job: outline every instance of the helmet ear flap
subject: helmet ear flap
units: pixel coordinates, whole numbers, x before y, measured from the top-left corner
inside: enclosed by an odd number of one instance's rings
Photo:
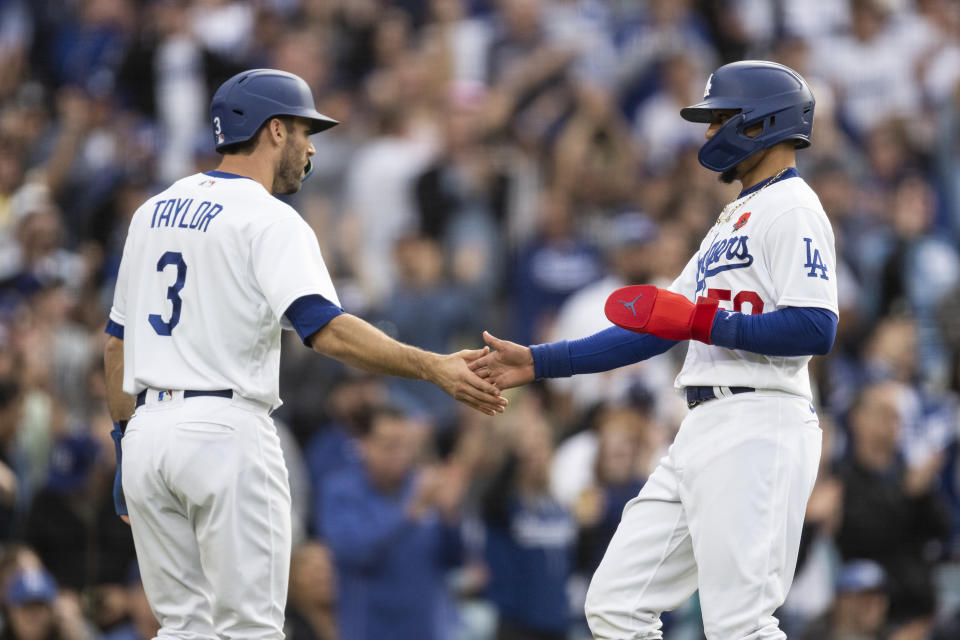
[[[747,119],[746,114],[741,112],[729,118],[701,148],[698,154],[699,162],[705,167],[713,171],[722,172],[729,170],[754,153],[762,149],[763,135],[753,138],[748,137],[743,131]],[[764,123],[765,129],[768,124]]]

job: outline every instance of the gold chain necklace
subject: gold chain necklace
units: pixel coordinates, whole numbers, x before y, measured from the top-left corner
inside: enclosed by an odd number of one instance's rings
[[[717,219],[716,224],[721,224],[727,222],[754,197],[766,188],[777,181],[790,167],[784,167],[760,188],[741,200],[734,207],[733,205],[738,202],[737,200],[726,205]],[[726,212],[730,209],[729,213]]]

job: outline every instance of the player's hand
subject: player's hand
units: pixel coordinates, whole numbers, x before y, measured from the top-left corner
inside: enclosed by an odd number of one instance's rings
[[[485,380],[471,369],[469,364],[489,353],[489,347],[475,350],[464,350],[451,354],[438,356],[438,363],[433,371],[433,377],[431,381],[457,400],[468,406],[488,415],[493,415],[503,412],[508,400],[500,395],[500,390],[493,384]]]
[[[652,334],[662,338],[674,340],[696,340],[709,344],[713,323],[718,310],[719,301],[711,298],[700,297],[695,305],[684,296],[652,285],[632,285],[615,290],[607,299],[604,310],[606,316],[614,325],[638,333]]]
[[[470,368],[481,377],[486,379],[500,389],[505,389],[525,385],[535,380],[532,351],[528,347],[504,340],[498,339],[488,332],[484,331],[483,335],[484,341],[494,350],[470,363]]]

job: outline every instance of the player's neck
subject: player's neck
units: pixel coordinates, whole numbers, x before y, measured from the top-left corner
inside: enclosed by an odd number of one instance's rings
[[[267,191],[272,193],[275,171],[273,162],[262,154],[254,153],[249,155],[237,154],[228,154],[223,156],[217,170],[249,178],[261,184]]]
[[[766,150],[760,158],[758,162],[742,171],[739,180],[744,191],[776,175],[787,168],[796,166],[795,151],[791,142],[778,144]]]

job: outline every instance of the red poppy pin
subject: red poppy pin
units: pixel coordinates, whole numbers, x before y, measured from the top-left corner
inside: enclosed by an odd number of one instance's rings
[[[752,212],[746,212],[740,216],[737,221],[733,226],[733,230],[738,230],[744,226],[748,221]]]

